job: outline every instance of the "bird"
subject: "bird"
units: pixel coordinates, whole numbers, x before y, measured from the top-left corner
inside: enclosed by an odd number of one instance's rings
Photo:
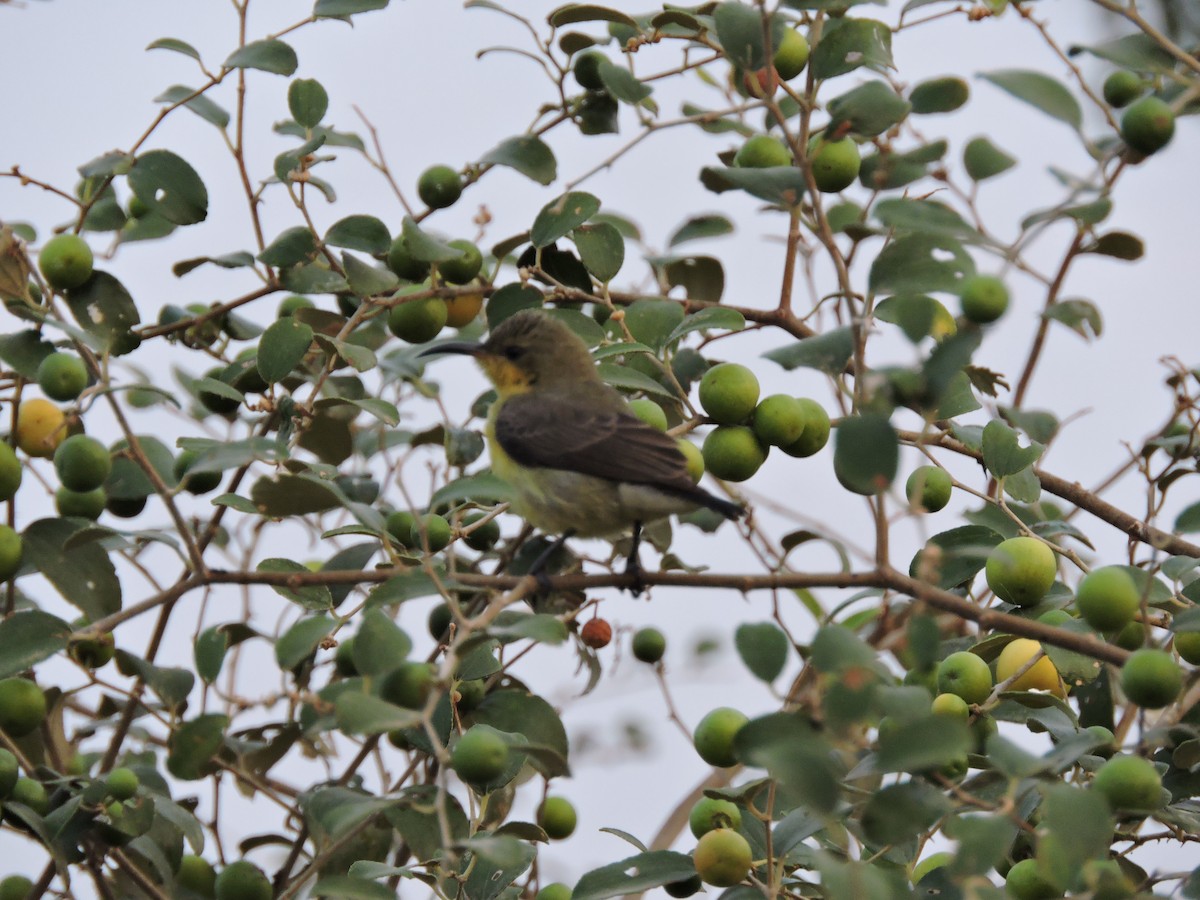
[[[455,341],[440,343],[419,355],[458,354],[473,356],[495,388],[497,396],[490,409],[485,430],[493,472],[512,488],[511,509],[542,532],[561,536],[534,565],[535,575],[554,550],[570,537],[614,537],[632,530],[633,544],[625,569],[641,590],[638,550],[642,525],[668,516],[708,508],[733,521],[745,514],[745,506],[715,496],[697,485],[687,470],[687,460],[674,438],[633,414],[622,395],[601,379],[586,344],[560,320],[540,309],[518,311],[496,325],[482,343]]]

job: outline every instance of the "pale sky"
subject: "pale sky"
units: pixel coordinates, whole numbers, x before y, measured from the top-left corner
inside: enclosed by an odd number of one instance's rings
[[[1063,328],[1052,328],[1045,361],[1026,404],[1074,419],[1045,459],[1045,468],[1090,486],[1124,461],[1126,440],[1136,447],[1169,413],[1163,356],[1193,364],[1200,307],[1195,300],[1196,121],[1182,120],[1173,145],[1120,180],[1110,225],[1144,237],[1148,253],[1135,265],[1092,256],[1073,267],[1063,295],[1092,299],[1105,316],[1105,338],[1088,344]],[[397,0],[386,11],[360,16],[354,28],[327,21],[287,36],[301,59],[296,77],[319,79],[331,95],[327,122],[367,136],[355,105],[373,122],[399,184],[413,198],[417,173],[434,162],[458,167],[526,128],[541,103],[554,100],[550,84],[529,59],[501,52],[475,58],[482,46],[525,45],[529,35],[502,15],[441,0]],[[159,108],[152,99],[173,84],[197,85],[201,80],[191,59],[143,47],[162,36],[185,38],[214,69],[236,45],[236,19],[229,4],[201,2],[26,0],[0,7],[0,74],[8,87],[0,172],[18,164],[27,175],[71,190],[77,166],[140,136]],[[567,647],[533,652],[520,672],[565,708],[564,719],[573,737],[637,718],[655,734],[650,754],[613,765],[592,754],[576,765],[576,779],[553,788],[576,801],[582,816],[577,836],[540,851],[544,873],[571,882],[589,868],[621,858],[630,848],[597,828],[619,826],[649,841],[677,800],[708,772],[673,727],[647,668],[624,656],[593,695],[571,703],[584,682]],[[1013,235],[1019,218],[1062,197],[1046,166],[1087,175],[1089,161],[1069,130],[970,75],[1004,67],[1036,68],[1061,79],[1069,74],[1029,24],[1013,16],[968,26],[956,16],[898,35],[894,58],[906,83],[953,72],[970,80],[973,101],[956,114],[920,120],[925,136],[949,138],[954,167],[966,140],[983,132],[1021,161],[1018,169],[981,187],[979,207],[998,235]],[[638,223],[651,250],[662,252],[669,234],[689,215],[719,211],[739,222],[736,235],[684,247],[718,255],[726,265],[727,302],[766,309],[776,301],[785,223],[779,214],[754,215],[758,202],[735,194],[711,195],[698,182],[697,172],[738,139],[675,128],[652,138],[618,166],[579,185]],[[179,110],[147,145],[172,148],[200,170],[210,192],[210,219],[163,242],[130,245],[101,265],[125,281],[148,322],[164,303],[210,302],[237,296],[251,283],[244,273],[206,266],[178,280],[169,269],[177,259],[255,249],[233,167],[215,127]],[[745,673],[728,642],[718,667],[689,669],[688,646],[700,634],[730,635],[736,622],[768,619],[770,596],[656,589],[650,602],[603,591],[602,614],[620,628],[655,623],[667,631],[673,701],[689,726],[715,705],[735,705],[752,715],[772,710],[776,701]],[[539,208],[637,133],[628,109],[622,109],[622,135],[584,138],[559,128],[548,139],[559,160],[559,180],[545,188],[500,169],[428,224],[451,236],[475,237],[474,218],[483,204],[492,216],[482,246],[526,229]],[[750,496],[775,497],[844,535],[869,542],[866,506],[836,485],[829,450],[807,461],[776,455],[746,487]],[[346,150],[324,174],[338,188],[337,204],[311,203],[320,230],[350,213],[376,214],[397,233],[403,212],[379,175]],[[986,341],[976,361],[1006,373],[1015,384],[1043,299],[1032,280],[1012,278],[1013,308]],[[256,178],[268,175],[272,157],[293,143],[271,132],[270,123],[287,118],[287,77],[249,73],[249,165]],[[782,335],[760,334],[723,341],[716,352],[752,366],[768,393],[783,391],[830,400],[824,378],[809,370],[786,373],[757,355],[787,341]],[[67,205],[47,193],[0,177],[0,219],[31,222],[43,239],[70,216]],[[679,528],[680,556],[720,571],[759,571],[758,564],[729,528],[712,538]],[[1091,4],[1065,1],[1033,7],[1065,41],[1087,41],[1100,25]],[[451,415],[461,421],[483,382],[461,361],[434,368]],[[256,0],[249,20],[252,37],[275,31],[306,16],[310,3]],[[898,527],[895,559],[906,560],[926,536],[955,525],[964,497],[931,522]],[[200,361],[161,351],[134,355],[160,385],[173,387],[168,367],[180,361],[197,375]],[[272,825],[229,791],[229,834],[235,838]],[[282,191],[269,192],[263,218],[269,237],[300,221]],[[188,660],[200,596],[173,627],[171,651]],[[1121,535],[1082,520],[1108,562],[1125,562]],[[293,611],[268,590],[253,600],[264,630]],[[237,593],[213,593],[207,622],[230,621],[241,607]],[[824,571],[836,564],[831,552],[815,547],[794,553],[793,564]],[[147,617],[118,632],[121,645],[139,654],[151,623]],[[677,115],[683,93],[671,84],[655,83],[664,119]],[[1069,239],[1061,228],[1031,258],[1050,267]],[[401,612],[400,624],[423,641],[426,602]],[[908,344],[881,341],[878,362],[911,362]],[[645,48],[644,72],[668,65],[676,50],[666,46]],[[646,283],[632,245],[619,284]],[[1132,485],[1110,495],[1139,515],[1145,500]],[[1192,499],[1184,483],[1167,506],[1162,528]],[[856,14],[894,20],[900,3],[856,8]],[[798,526],[763,511],[759,520],[777,537]],[[538,24],[557,3],[513,3]],[[160,434],[186,433],[177,419],[160,419],[141,426]],[[688,81],[686,90],[703,105],[716,106],[720,95]],[[783,616],[803,636],[811,622],[798,606]],[[1077,56],[1097,90],[1107,69]],[[950,463],[955,475],[982,485],[975,466]],[[233,109],[232,77],[212,98]],[[165,522],[160,506],[135,522],[144,528]],[[832,97],[865,79],[857,73],[842,78]],[[0,843],[5,857],[27,844],[7,836]],[[1097,134],[1102,120],[1087,106],[1086,131]],[[143,584],[130,578],[127,603],[145,594]],[[535,790],[525,790],[517,812],[531,812]],[[275,298],[262,303],[261,322],[274,313]],[[270,687],[275,685],[274,663],[263,657]],[[104,236],[88,235],[94,250],[104,250]],[[918,460],[909,453],[897,484]],[[793,661],[779,687],[799,668]],[[991,258],[980,269],[1000,271]]]

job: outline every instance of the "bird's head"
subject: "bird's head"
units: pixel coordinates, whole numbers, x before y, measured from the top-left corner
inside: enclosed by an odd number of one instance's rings
[[[500,396],[526,392],[535,388],[542,389],[573,385],[598,379],[591,356],[584,342],[559,320],[538,310],[524,310],[514,314],[499,324],[482,343],[453,342],[442,344],[423,352],[421,356],[442,353],[458,353],[474,356]]]

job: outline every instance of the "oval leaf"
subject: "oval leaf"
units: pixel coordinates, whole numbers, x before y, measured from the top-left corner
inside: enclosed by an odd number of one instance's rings
[[[834,469],[840,483],[849,490],[864,495],[877,494],[887,489],[895,477],[899,458],[899,446],[897,434],[886,417],[874,412],[844,419],[836,430],[834,461]]]
[[[555,180],[557,173],[555,156],[549,146],[539,138],[533,135],[523,135],[506,139],[482,157],[481,163],[506,166],[517,171],[542,185],[548,185]]]
[[[548,246],[585,222],[600,209],[600,200],[591,194],[584,192],[569,192],[548,203],[538,214],[530,230],[530,239],[533,246],[540,249]]]
[[[229,56],[223,64],[224,68],[250,68],[287,76],[294,73],[298,65],[297,55],[291,46],[278,39],[267,39],[247,43]]]
[[[979,74],[979,77],[995,85],[1015,97],[1079,131],[1082,124],[1082,113],[1079,103],[1066,87],[1055,79],[1040,72],[1010,69]]]
[[[776,624],[769,622],[761,623],[744,623],[737,628],[735,635],[735,645],[742,660],[751,673],[761,680],[769,683],[774,681],[784,669],[791,644],[785,633]]]
[[[276,383],[286,377],[305,356],[313,340],[313,328],[288,315],[269,326],[260,339],[258,347],[257,368],[260,375],[269,383]]]

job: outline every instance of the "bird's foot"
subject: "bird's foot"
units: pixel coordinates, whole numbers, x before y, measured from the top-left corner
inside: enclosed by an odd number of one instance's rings
[[[645,592],[646,588],[643,578],[643,574],[638,555],[634,554],[628,558],[624,571],[625,576],[633,579],[631,584],[627,585],[626,588],[633,597],[641,596]]]
[[[534,577],[538,586],[540,594],[550,594],[553,588],[549,574],[546,570],[549,561],[560,548],[564,546],[567,539],[572,535],[574,531],[568,531],[549,544],[545,548],[534,561],[527,574]]]
[[[645,591],[646,587],[643,580],[640,562],[640,546],[642,530],[642,524],[639,520],[633,525],[631,546],[625,569],[625,575],[632,577],[633,583],[627,587],[633,597],[641,596]]]

